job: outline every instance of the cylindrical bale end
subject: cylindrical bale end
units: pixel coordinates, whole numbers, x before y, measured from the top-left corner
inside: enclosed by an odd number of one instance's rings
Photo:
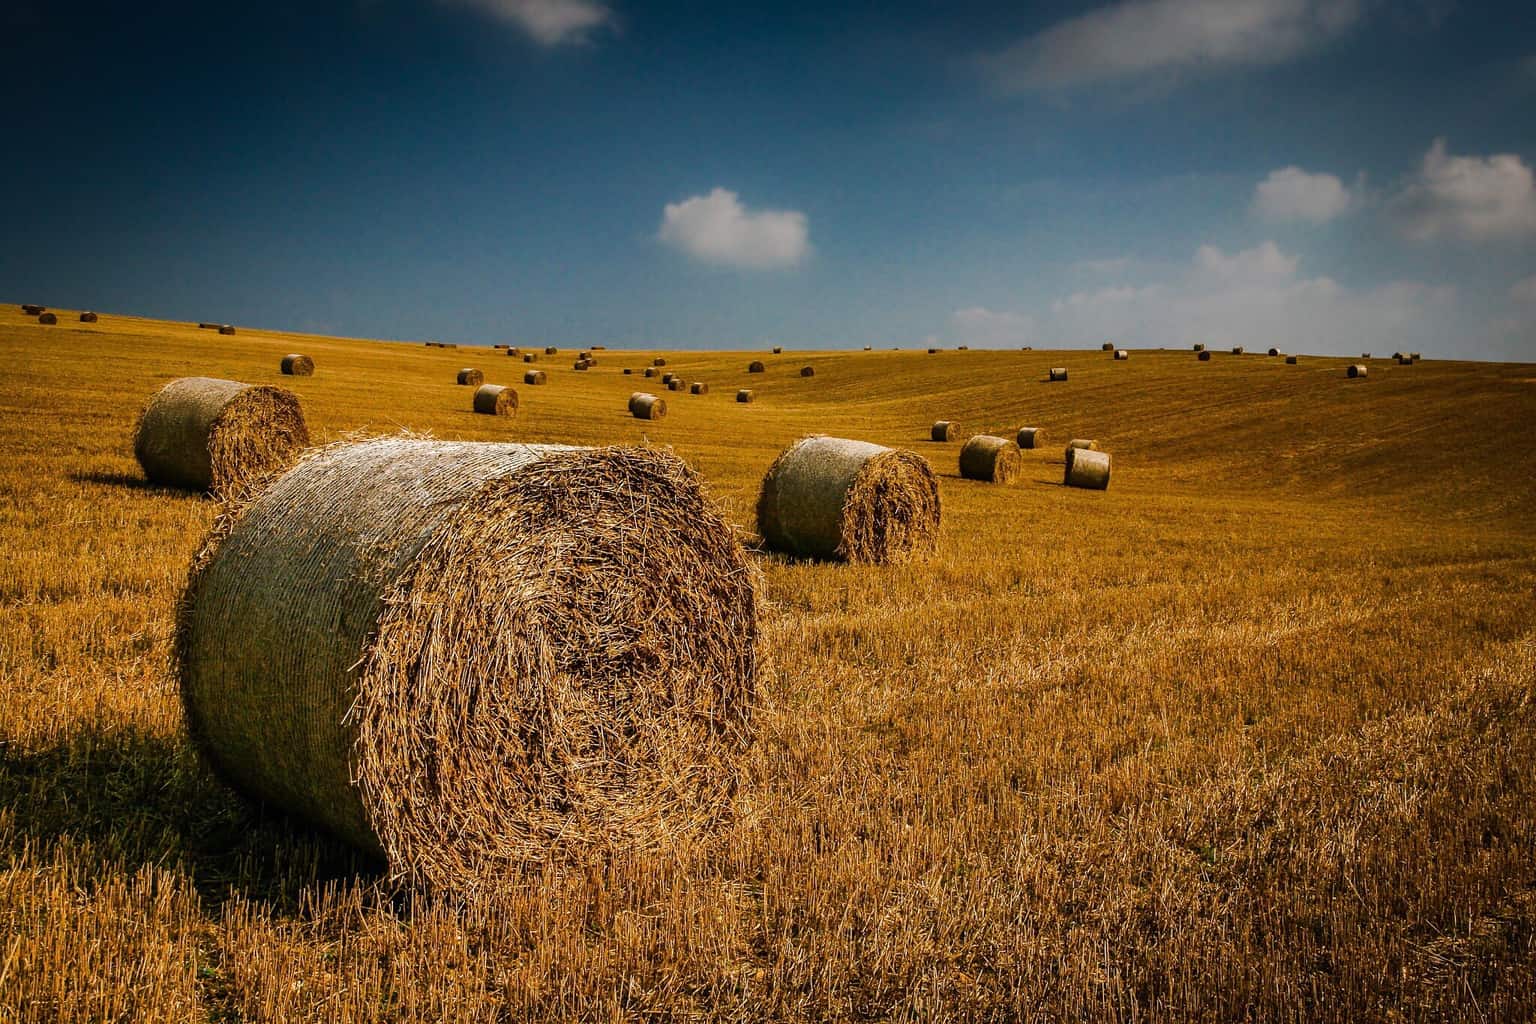
[[[546,372],[542,370],[526,370],[523,379],[525,385],[533,386],[544,385],[547,380]]]
[[[1298,357],[1294,355],[1288,355],[1285,359],[1286,364],[1291,365],[1298,365]]]
[[[647,393],[634,393],[629,397],[628,407],[632,416],[639,419],[653,420],[665,417],[667,408],[665,400],[655,395]]]
[[[1043,429],[1035,427],[1023,427],[1017,432],[1016,443],[1020,449],[1033,449],[1043,446]]]
[[[147,479],[158,484],[234,497],[291,465],[310,441],[298,397],[285,389],[211,378],[183,378],[171,381],[152,397],[140,416],[135,432],[134,451]]]
[[[477,387],[484,383],[484,373],[478,369],[472,368],[465,368],[458,370],[456,378],[457,385],[464,386],[472,386]]]
[[[473,395],[473,408],[475,412],[488,415],[509,416],[515,415],[518,407],[518,395],[512,388],[493,384],[481,384]]]
[[[747,370],[748,373],[761,373],[765,372],[765,365],[760,361],[753,361],[749,363]]]
[[[948,442],[956,438],[959,432],[959,425],[954,421],[941,420],[933,422],[930,432],[931,440],[937,442]]]
[[[282,357],[280,367],[282,374],[296,376],[313,376],[315,365],[313,361],[308,355],[292,353]]]
[[[98,314],[90,311],[85,311],[80,314],[79,319],[81,323],[98,323]]]
[[[1068,381],[1068,370],[1064,367],[1054,367],[1049,369],[1048,378],[1049,381]]]
[[[692,395],[704,395],[708,393],[709,388],[706,382],[693,382],[690,386],[689,390]]]
[[[755,401],[755,392],[751,389],[739,389],[736,395],[736,402],[745,404]]]
[[[988,435],[976,435],[969,439],[962,448],[959,455],[959,469],[963,478],[1001,484],[1011,483],[1022,474],[1023,462],[1017,445],[1009,439]]]
[[[1119,349],[1114,351],[1113,359],[1122,361],[1128,360],[1129,354],[1127,350]]]
[[[814,367],[808,365],[801,368],[799,375],[803,378],[809,378],[815,375]]]
[[[1110,457],[1108,453],[1089,449],[1069,448],[1067,452],[1064,479],[1064,486],[1103,490],[1108,488],[1110,475]]]
[[[1094,439],[1089,439],[1075,438],[1068,441],[1065,451],[1069,453],[1073,450],[1098,450],[1098,442]]]
[[[1198,353],[1198,361],[1211,361],[1211,352],[1202,348]]]
[[[1359,378],[1365,378],[1368,374],[1368,368],[1361,364],[1351,364],[1347,369],[1347,377],[1352,379]]]
[[[218,327],[218,334],[226,336],[231,336],[236,334],[236,330],[233,325],[225,324]]]

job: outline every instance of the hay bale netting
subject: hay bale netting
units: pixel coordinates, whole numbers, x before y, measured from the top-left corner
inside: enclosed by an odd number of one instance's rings
[[[1211,352],[1202,348],[1198,353],[1197,357],[1199,361],[1211,361]]]
[[[1368,368],[1361,364],[1351,364],[1347,369],[1347,377],[1352,379],[1357,378],[1365,378],[1368,373]]]
[[[1042,428],[1034,427],[1024,427],[1019,429],[1016,436],[1016,445],[1021,449],[1034,449],[1040,447],[1043,443],[1044,437]]]
[[[1064,480],[1064,486],[1102,490],[1107,489],[1110,476],[1110,457],[1108,453],[1095,450],[1078,448],[1069,448],[1066,453]]]
[[[1053,367],[1048,370],[1048,381],[1068,381],[1068,370],[1064,367]]]
[[[690,394],[695,395],[704,395],[708,393],[709,388],[706,382],[693,382],[689,388]]]
[[[281,361],[281,371],[284,375],[303,376],[313,375],[314,370],[314,361],[306,355],[295,353],[284,355]]]
[[[1298,365],[1298,357],[1294,355],[1289,355],[1285,357],[1285,363],[1288,365]]]
[[[482,371],[474,368],[463,368],[458,371],[456,377],[456,384],[462,386],[473,386],[477,387],[484,383],[484,375]]]
[[[861,441],[813,435],[796,442],[779,455],[765,475],[757,505],[758,530],[769,548],[800,556],[877,564],[899,563],[936,546],[940,523],[940,500],[937,479],[927,461],[913,452],[891,449]]]
[[[753,402],[755,399],[755,392],[751,389],[739,389],[736,395],[736,402],[744,404]]]
[[[765,365],[760,361],[753,361],[748,364],[747,373],[765,373]]]
[[[755,574],[693,470],[659,450],[445,442],[393,437],[329,447],[305,460],[218,524],[196,559],[178,611],[175,647],[181,695],[194,742],[227,782],[258,800],[312,822],[387,864],[391,877],[440,892],[482,891],[551,862],[590,864],[689,847],[726,820],[751,734],[757,689]]]
[[[808,365],[801,368],[799,375],[803,378],[809,378],[815,376],[815,369],[811,366]]]
[[[478,387],[473,396],[472,405],[474,412],[487,415],[514,416],[518,407],[518,395],[512,388],[493,384],[483,384]]]
[[[55,313],[51,312],[45,312],[38,315],[37,319],[38,323],[46,325],[56,325],[58,321]]]
[[[1022,474],[1023,462],[1018,446],[1009,439],[988,435],[976,435],[968,440],[959,452],[959,469],[963,478],[1002,484],[1011,483]]]
[[[526,370],[523,379],[525,385],[534,386],[544,385],[547,381],[547,376],[544,370]]]
[[[639,419],[652,420],[663,418],[667,412],[667,406],[665,400],[653,394],[636,392],[629,397],[628,408],[632,416]]]
[[[1129,354],[1127,350],[1118,349],[1113,352],[1113,358],[1116,360],[1128,360]]]
[[[236,334],[236,330],[234,326],[227,324],[219,326],[218,331],[219,335],[231,336]]]
[[[958,435],[959,427],[958,422],[941,420],[933,422],[930,432],[931,440],[937,442],[947,442],[953,440]]]
[[[82,311],[79,316],[79,321],[83,323],[97,323],[99,318],[97,313],[90,311]]]
[[[212,378],[190,377],[171,381],[152,397],[139,418],[134,439],[135,455],[150,482],[232,497],[293,463],[310,442],[298,396],[284,389]]]

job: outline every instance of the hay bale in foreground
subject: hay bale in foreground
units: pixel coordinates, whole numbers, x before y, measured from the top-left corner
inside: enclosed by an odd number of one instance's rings
[[[1113,356],[1114,360],[1128,360],[1129,354],[1127,350],[1119,349],[1114,351]]]
[[[1016,444],[1021,449],[1034,449],[1039,447],[1043,444],[1044,436],[1042,428],[1034,427],[1024,427],[1019,429],[1016,436]]]
[[[484,383],[484,375],[482,371],[474,368],[463,368],[458,371],[456,377],[456,384],[462,386],[473,386],[477,387]]]
[[[968,440],[959,452],[959,469],[963,478],[1001,484],[1012,483],[1022,474],[1023,462],[1017,445],[1005,438],[987,435],[976,435]]]
[[[281,371],[284,375],[303,376],[313,375],[314,369],[314,361],[306,355],[297,353],[291,353],[282,358],[280,366]]]
[[[1198,353],[1197,357],[1199,361],[1211,361],[1211,352],[1202,348]]]
[[[1065,451],[1069,453],[1074,450],[1098,450],[1098,442],[1094,439],[1089,439],[1075,438],[1068,441]]]
[[[493,384],[481,384],[473,395],[472,404],[474,412],[482,414],[504,416],[514,416],[518,407],[518,395],[512,388]]]
[[[83,323],[98,323],[98,314],[91,311],[82,311],[79,316],[79,321]]]
[[[392,437],[330,447],[303,461],[248,504],[227,513],[197,556],[178,610],[175,648],[181,694],[193,740],[223,778],[245,793],[317,825],[387,863],[391,877],[437,891],[466,893],[517,880],[550,861],[585,864],[688,847],[722,823],[740,781],[739,761],[751,742],[756,685],[757,611],[753,569],[695,474],[671,454],[649,449],[458,443]]]
[[[55,313],[51,312],[45,312],[38,315],[37,319],[38,323],[46,325],[56,325],[58,321]]]
[[[931,440],[938,442],[947,442],[958,436],[959,428],[958,422],[941,420],[933,422],[930,432]]]
[[[212,378],[194,377],[173,380],[158,391],[143,410],[135,430],[134,451],[147,479],[155,483],[231,497],[292,464],[310,441],[298,397],[284,389]]]
[[[532,386],[537,386],[546,384],[548,378],[544,370],[526,370],[523,379],[525,385]]]
[[[1298,357],[1294,355],[1287,355],[1284,362],[1289,365],[1298,365]]]
[[[747,369],[747,373],[765,373],[765,365],[760,361],[751,361]]]
[[[707,383],[703,382],[693,382],[690,386],[689,390],[692,395],[704,395],[708,393],[709,389]]]
[[[663,418],[667,412],[667,406],[665,400],[653,394],[636,392],[631,395],[628,402],[628,408],[632,416],[639,419],[652,420]]]
[[[1368,368],[1360,364],[1352,364],[1347,369],[1347,377],[1352,379],[1355,378],[1365,378],[1368,374]]]
[[[1107,489],[1110,476],[1110,456],[1106,453],[1094,450],[1070,448],[1067,450],[1063,482],[1065,486],[1102,490]]]
[[[755,392],[751,389],[739,389],[736,395],[736,402],[745,404],[755,401]]]
[[[852,440],[813,435],[796,442],[779,455],[765,475],[757,505],[758,530],[769,548],[799,556],[877,564],[895,564],[932,550],[937,542],[941,513],[937,479],[926,461],[914,453]]]
[[[1048,376],[1048,381],[1068,381],[1068,370],[1064,367],[1054,367],[1049,369]]]
[[[811,366],[808,365],[801,368],[799,375],[803,378],[809,378],[815,376],[815,369]]]

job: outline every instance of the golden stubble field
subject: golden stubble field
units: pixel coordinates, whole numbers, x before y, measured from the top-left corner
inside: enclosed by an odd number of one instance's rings
[[[519,382],[524,365],[499,353],[194,327],[114,316],[45,328],[10,305],[0,312],[0,995],[0,1021],[975,1020],[1532,1020],[1536,997],[1536,367],[1432,361],[1405,367],[1374,359],[1366,382],[1344,380],[1345,361],[1135,351],[1126,363],[1099,352],[668,353],[669,367],[712,385],[708,396],[670,395],[667,420],[638,422],[624,408],[651,353],[609,351],[585,374],[570,370],[574,351],[541,359],[551,384],[524,388],[515,420],[473,416],[454,371],[478,365],[493,384]],[[218,783],[190,750],[168,665],[173,606],[187,562],[216,511],[209,500],[144,485],[129,443],[138,408],[163,381],[190,373],[285,385],[301,394],[316,441],[406,428],[448,438],[668,445],[700,471],[746,535],[759,478],[781,446],[814,431],[917,449],[942,474],[943,542],[933,560],[888,571],[761,558],[768,601],[758,738],[735,822],[717,844],[668,862],[617,862],[576,876],[551,870],[495,905],[460,907],[392,891],[342,847],[245,802]],[[936,418],[958,418],[963,434],[1042,425],[1050,439],[1018,485],[999,488],[958,479],[958,445],[924,440]],[[1116,459],[1110,491],[1062,489],[1060,443],[1095,436]],[[279,378],[278,359],[290,350],[315,357],[314,378]],[[1064,364],[1071,381],[1043,384],[1047,366]]]

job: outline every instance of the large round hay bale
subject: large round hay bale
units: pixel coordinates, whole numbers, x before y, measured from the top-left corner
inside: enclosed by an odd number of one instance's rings
[[[1211,361],[1211,352],[1202,348],[1198,353],[1197,357],[1199,361]]]
[[[653,367],[646,367],[643,372],[643,376],[647,378],[654,378],[658,376],[659,371]]]
[[[1048,381],[1068,381],[1068,370],[1064,367],[1053,367],[1048,370]]]
[[[1021,449],[1034,449],[1042,446],[1044,437],[1042,428],[1034,427],[1021,427],[1017,433],[1016,444]]]
[[[1347,369],[1347,377],[1352,379],[1355,378],[1365,378],[1368,373],[1368,368],[1361,364],[1352,364]]]
[[[689,390],[692,395],[704,395],[708,393],[709,388],[706,382],[694,382],[690,385]]]
[[[524,363],[534,363],[538,361],[538,355],[535,353],[527,353],[522,356]]]
[[[662,374],[661,381],[663,385],[670,385],[678,376],[674,371],[669,371]]]
[[[458,371],[456,378],[457,385],[464,386],[473,386],[477,387],[484,383],[484,375],[482,371],[474,368],[463,368]]]
[[[1205,345],[1202,343],[1193,343],[1193,351],[1197,352],[1205,352]]]
[[[736,395],[736,402],[745,404],[755,401],[755,392],[751,389],[739,389]]]
[[[782,354],[783,351],[782,346],[776,346],[771,349],[772,354]]]
[[[578,371],[587,371],[590,367],[591,364],[586,360],[577,359],[573,364],[573,370]]]
[[[1234,346],[1231,350],[1231,354],[1239,356],[1245,354],[1245,348],[1242,346]]]
[[[688,847],[723,821],[740,780],[739,762],[751,739],[756,686],[756,600],[753,568],[690,468],[658,450],[444,442],[392,437],[326,448],[279,478],[254,501],[225,515],[197,557],[179,608],[175,643],[179,682],[191,736],[222,777],[242,791],[383,859],[394,878],[443,892],[481,891],[551,861],[580,864]]]
[[[665,383],[668,390],[676,392],[681,392],[686,391],[688,387],[688,383],[680,377],[675,376],[669,381]]]
[[[45,312],[38,315],[37,322],[46,325],[56,325],[58,321],[55,313],[51,312]]]
[[[1017,445],[1009,439],[988,435],[976,435],[969,439],[962,448],[959,455],[959,469],[963,478],[1002,484],[1011,483],[1021,475],[1023,468],[1023,461]]]
[[[1400,351],[1395,351],[1390,358],[1395,361],[1400,361],[1403,357],[1404,353]]]
[[[1280,355],[1278,348],[1272,347],[1268,349],[1267,354],[1268,356],[1273,357]]]
[[[629,399],[628,406],[631,415],[639,419],[651,420],[663,418],[667,412],[667,406],[665,400],[653,394],[637,392],[632,394]]]
[[[1372,358],[1371,353],[1369,352],[1364,352],[1360,355],[1362,359],[1368,359]]]
[[[1115,350],[1115,345],[1111,342],[1106,342],[1101,345],[1101,351],[1112,352]]]
[[[83,323],[98,323],[98,314],[91,311],[82,311],[79,316],[79,321]]]
[[[194,376],[171,381],[152,397],[140,416],[135,433],[133,451],[150,482],[232,497],[293,463],[310,440],[298,398],[286,389]]]
[[[941,420],[933,423],[930,430],[931,441],[940,442],[947,442],[952,440],[959,434],[959,426],[957,422]]]
[[[803,378],[809,378],[815,375],[814,367],[808,365],[801,368],[799,375]]]
[[[799,556],[879,564],[897,563],[932,549],[937,541],[940,522],[940,501],[937,479],[926,461],[914,453],[848,439],[814,436],[797,441],[779,455],[765,476],[757,505],[758,529],[768,547]]]
[[[1110,475],[1110,457],[1108,453],[1087,449],[1068,448],[1066,455],[1064,478],[1064,485],[1073,487],[1104,490],[1108,486]]]
[[[751,361],[747,369],[747,373],[765,373],[765,365],[760,361]]]
[[[656,367],[660,367],[664,366],[668,363],[664,357],[655,357],[653,360],[652,365]]]
[[[1127,350],[1118,349],[1113,352],[1113,360],[1128,360],[1129,354]]]
[[[554,355],[558,354],[558,348],[555,346],[546,346],[544,349],[544,355]]]
[[[1289,365],[1298,365],[1298,357],[1294,355],[1287,355],[1285,358],[1285,363]]]
[[[231,336],[236,334],[236,330],[233,325],[225,324],[218,327],[218,332],[220,335]]]
[[[507,347],[506,354],[510,357],[519,357],[523,354],[520,348],[516,347]]]
[[[523,379],[525,385],[534,386],[544,385],[547,380],[547,376],[544,370],[526,370]]]
[[[473,410],[477,413],[490,415],[509,416],[515,415],[518,407],[518,395],[512,388],[493,384],[483,384],[478,387],[473,396]]]
[[[1098,450],[1098,442],[1094,439],[1089,439],[1075,438],[1069,440],[1065,449],[1068,453],[1073,450]]]
[[[282,358],[280,366],[281,371],[284,375],[303,376],[313,375],[314,370],[314,361],[306,355],[297,353],[291,353]]]
[[[937,354],[939,351],[939,349],[935,347],[931,347],[927,349],[927,354]]]

